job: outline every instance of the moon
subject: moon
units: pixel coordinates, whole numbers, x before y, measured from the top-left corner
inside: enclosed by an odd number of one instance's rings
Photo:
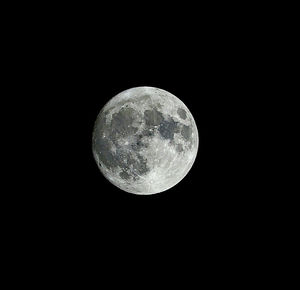
[[[111,99],[102,109],[98,115],[94,127],[92,141],[92,149],[95,160],[102,174],[114,185],[126,192],[141,195],[147,195],[159,193],[170,189],[182,180],[190,170],[195,160],[197,154],[199,141],[197,126],[191,113],[182,101],[172,94],[162,89],[151,87],[135,87],[121,92]]]

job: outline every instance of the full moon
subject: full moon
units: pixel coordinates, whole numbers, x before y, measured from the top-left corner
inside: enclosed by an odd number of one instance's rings
[[[112,184],[125,191],[133,194],[146,195],[155,194],[170,189],[182,180],[190,170],[195,160],[197,154],[199,141],[197,128],[193,117],[189,110],[181,100],[172,94],[162,89],[151,87],[136,87],[124,91],[112,98],[102,109],[97,117],[94,127],[92,145],[93,154],[100,171]]]

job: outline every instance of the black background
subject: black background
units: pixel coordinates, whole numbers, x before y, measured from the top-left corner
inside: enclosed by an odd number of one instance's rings
[[[111,255],[126,255],[128,260],[136,256],[143,259],[159,258],[162,252],[171,259],[191,257],[195,259],[206,259],[208,265],[217,259],[225,264],[232,252],[237,253],[247,247],[247,255],[255,254],[255,237],[251,235],[252,231],[264,231],[263,227],[257,227],[262,201],[251,181],[258,177],[251,166],[252,150],[257,144],[255,138],[253,104],[259,104],[258,88],[263,79],[264,64],[258,64],[259,55],[264,53],[262,45],[252,41],[255,34],[256,41],[262,35],[254,33],[253,21],[247,21],[246,14],[224,13],[222,7],[204,8],[178,12],[154,10],[136,14],[123,13],[121,8],[106,15],[106,10],[72,12],[69,8],[64,10],[58,9],[55,14],[40,13],[30,27],[19,27],[23,49],[21,57],[24,64],[20,73],[29,77],[23,86],[29,91],[27,100],[32,100],[34,114],[30,115],[28,127],[32,128],[35,141],[32,154],[39,161],[28,179],[32,188],[31,192],[22,198],[28,204],[26,216],[31,216],[31,221],[28,225],[39,237],[36,246],[47,244],[49,253],[55,255],[61,254],[72,261],[90,255],[99,256],[109,251]],[[114,96],[124,90],[136,86],[153,86],[169,91],[184,102],[193,114],[199,133],[199,148],[196,160],[188,175],[178,184],[167,191],[152,196],[139,196],[124,192],[109,183],[100,173],[93,158],[91,141],[94,123],[101,108]]]
[[[54,168],[54,191],[49,192],[50,203],[57,212],[58,222],[66,223],[62,230],[80,228],[90,234],[96,229],[105,228],[109,231],[123,235],[122,239],[155,240],[171,233],[185,239],[190,235],[190,239],[196,239],[203,230],[207,236],[229,234],[232,229],[235,235],[250,218],[245,215],[249,208],[248,184],[243,182],[245,156],[246,152],[242,149],[245,141],[243,133],[247,128],[244,122],[244,115],[247,110],[247,100],[250,88],[243,67],[248,66],[248,58],[243,51],[235,49],[240,42],[230,36],[211,30],[203,36],[196,31],[187,36],[167,33],[163,36],[141,30],[134,33],[121,32],[98,39],[94,39],[94,33],[82,34],[66,41],[66,46],[57,52],[49,60],[52,73],[49,100],[55,112],[49,111],[51,120],[48,125],[55,128],[51,142],[55,159],[59,156]],[[197,158],[189,174],[176,186],[165,192],[150,196],[137,196],[122,191],[112,185],[101,175],[92,156],[91,143],[92,130],[97,114],[107,101],[121,91],[136,86],[152,86],[164,89],[179,97],[188,107],[192,113],[198,126],[200,143]],[[216,32],[221,34],[216,39]]]
[[[84,32],[74,35],[62,35],[62,48],[55,50],[49,61],[53,74],[51,78],[52,87],[49,99],[56,108],[52,125],[57,125],[59,137],[56,149],[62,153],[64,170],[62,180],[69,178],[69,182],[64,182],[67,192],[64,201],[86,206],[85,210],[90,214],[99,212],[96,206],[103,206],[104,212],[114,211],[111,215],[114,219],[123,219],[131,215],[142,218],[134,219],[137,223],[153,220],[152,210],[158,220],[174,215],[174,218],[187,214],[195,214],[195,222],[198,218],[198,214],[205,212],[213,219],[232,214],[226,212],[229,208],[233,209],[234,205],[240,197],[236,190],[239,185],[239,162],[243,155],[239,155],[243,141],[243,115],[247,109],[247,100],[250,88],[249,81],[244,68],[249,65],[249,55],[245,55],[242,49],[236,49],[242,45],[240,39],[210,27],[209,31],[200,34],[197,30],[189,31],[167,31],[159,34],[146,30],[108,30],[105,35],[95,36],[96,31]],[[146,197],[135,196],[121,191],[110,184],[101,175],[93,159],[91,149],[91,136],[94,122],[99,111],[111,97],[124,90],[135,86],[153,86],[167,90],[179,97],[190,109],[196,121],[199,130],[200,144],[196,162],[188,176],[177,186],[162,194]]]
[[[264,141],[273,128],[280,140],[284,131],[282,110],[272,107],[278,94],[280,105],[287,92],[275,94],[280,85],[278,78],[280,45],[287,45],[277,36],[288,31],[281,25],[284,21],[274,4],[267,7],[213,2],[206,4],[172,3],[167,6],[150,2],[131,4],[127,2],[121,3],[113,2],[110,8],[101,3],[89,4],[13,4],[13,10],[2,12],[9,17],[3,23],[4,32],[8,37],[3,42],[3,59],[10,65],[4,69],[3,83],[9,88],[2,99],[11,101],[12,106],[2,105],[3,116],[11,108],[1,127],[5,129],[12,123],[11,137],[1,141],[13,149],[13,153],[3,150],[2,155],[10,159],[11,180],[3,195],[9,202],[3,202],[3,223],[9,230],[2,235],[8,244],[3,249],[9,258],[5,267],[8,271],[19,268],[10,281],[56,283],[56,279],[65,280],[65,284],[82,280],[83,286],[96,278],[98,284],[109,278],[109,283],[133,281],[143,278],[140,289],[161,277],[168,282],[183,280],[184,289],[190,280],[193,285],[239,284],[239,279],[248,284],[264,277],[268,283],[277,280],[272,270],[278,266],[280,259],[279,249],[286,249],[280,243],[286,235],[277,230],[280,226],[286,228],[284,206],[279,206],[285,191],[270,190],[270,184],[277,185],[279,181],[269,171],[270,164],[277,170],[277,152],[270,151],[277,140],[269,144]],[[92,131],[97,115],[106,102],[121,91],[136,86],[154,86],[171,92],[183,101],[193,114],[199,133],[199,150],[194,165],[186,177],[170,190],[152,196],[140,196],[123,192],[108,182],[101,174],[92,156]],[[273,112],[274,117],[269,117],[267,112]],[[274,121],[279,115],[279,123]]]
[[[81,19],[67,18],[56,25],[45,26],[40,32],[41,36],[33,52],[37,61],[35,69],[38,80],[37,92],[43,95],[38,101],[41,109],[37,113],[44,116],[40,132],[46,133],[43,145],[49,157],[48,170],[44,177],[49,179],[48,184],[52,190],[44,200],[46,205],[51,204],[61,218],[68,217],[83,222],[87,228],[101,224],[108,225],[113,222],[142,230],[150,226],[162,231],[166,228],[193,228],[194,233],[198,227],[222,227],[224,222],[233,223],[241,223],[238,217],[245,209],[247,184],[242,184],[243,172],[241,166],[246,153],[242,150],[245,141],[244,132],[248,128],[244,118],[249,109],[253,78],[252,71],[255,57],[242,35],[246,33],[246,26],[241,29],[229,21],[223,26],[221,20],[214,22],[209,17],[198,20],[192,18],[188,26],[177,19],[165,19],[163,14],[156,19],[140,27],[136,21],[119,22],[115,27],[111,22],[94,17]],[[92,156],[91,139],[94,122],[98,113],[108,100],[121,91],[136,86],[152,86],[164,89],[179,97],[188,107],[192,113],[198,126],[200,142],[197,158],[191,171],[177,186],[163,193],[151,196],[137,196],[123,192],[112,185],[101,175]]]

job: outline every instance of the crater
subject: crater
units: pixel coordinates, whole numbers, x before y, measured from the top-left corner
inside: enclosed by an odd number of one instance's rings
[[[101,161],[106,167],[110,169],[117,166],[114,160],[114,156],[112,152],[111,151],[111,147],[110,142],[103,138],[99,135],[99,137],[96,137],[94,140],[94,146],[95,150],[98,154],[98,156]]]
[[[139,99],[137,100],[142,100],[143,101],[152,99],[150,98],[152,97],[148,94],[143,94],[137,98]]]
[[[177,144],[176,147],[175,147],[177,152],[182,152],[183,151],[183,147],[182,144]]]
[[[119,166],[122,170],[122,172],[130,171],[138,175],[143,175],[150,171],[147,165],[147,160],[138,153],[135,154],[130,152],[124,152],[121,148],[117,148],[117,152],[113,156],[113,163],[114,167],[115,167]],[[123,176],[125,176],[124,173]]]
[[[151,129],[146,130],[148,129],[144,130],[143,129],[142,135],[146,137],[150,137],[154,136],[154,131],[155,130]]]
[[[191,126],[183,125],[181,129],[181,134],[185,140],[190,141],[191,141],[192,128],[190,127]]]
[[[177,112],[181,119],[185,120],[187,116],[186,111],[183,109],[182,108],[178,108]]]
[[[113,136],[117,135],[128,136],[132,135],[137,132],[138,128],[132,126],[133,123],[137,116],[137,112],[133,109],[129,107],[124,107],[118,112],[113,114],[111,123],[110,128],[110,130]]]
[[[144,147],[146,147],[144,143],[143,143],[141,139],[142,139],[143,136],[141,135],[139,135],[136,139],[131,145],[131,148],[135,151],[139,151]]]
[[[137,113],[133,108],[123,108],[118,112],[114,114],[110,125],[106,124],[106,119],[105,114],[99,116],[95,125],[93,137],[93,148],[98,153],[99,161],[104,166],[110,170],[119,167],[125,172],[132,169],[139,175],[146,174],[149,170],[147,164],[147,160],[140,156],[138,152],[144,145],[141,140],[142,136],[136,139],[135,144],[137,146],[136,150],[127,151],[123,146],[118,144],[118,138],[133,135],[139,129],[132,126],[133,121]],[[121,178],[125,178],[124,172],[121,177]],[[111,150],[113,146],[114,151]]]
[[[171,117],[170,120],[163,120],[161,124],[160,125],[159,129],[158,129],[161,136],[165,139],[173,140],[174,136],[174,134],[179,132],[179,129],[178,122],[174,121]]]
[[[155,109],[151,110],[145,110],[144,114],[144,118],[145,120],[146,126],[150,127],[154,126],[158,126],[163,120],[164,119],[162,113]]]
[[[138,159],[138,163],[137,161],[133,167],[134,171],[138,173],[140,175],[144,175],[150,171],[147,165],[147,160],[139,154],[137,155]]]
[[[129,180],[130,179],[130,175],[125,171],[121,171],[123,172],[120,172],[119,176],[123,179],[125,180]]]

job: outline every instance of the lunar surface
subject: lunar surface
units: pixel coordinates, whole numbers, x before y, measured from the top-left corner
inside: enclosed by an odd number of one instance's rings
[[[191,168],[196,158],[198,147],[198,131],[192,115],[184,103],[175,96],[164,90],[151,87],[137,87],[123,91],[111,99],[100,112],[96,120],[93,133],[93,155],[102,174],[113,184],[124,191],[135,194],[146,195],[158,193],[171,188],[183,179]]]

